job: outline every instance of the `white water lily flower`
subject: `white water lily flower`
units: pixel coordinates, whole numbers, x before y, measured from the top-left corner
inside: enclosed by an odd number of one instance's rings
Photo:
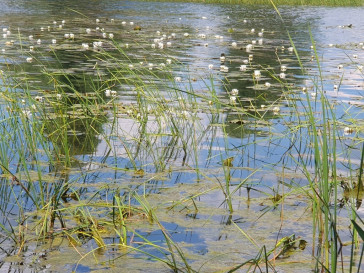
[[[294,48],[292,47],[288,47],[288,50],[289,52],[293,52],[294,50]]]
[[[114,38],[114,34],[113,33],[109,33],[109,38],[112,39]]]
[[[181,82],[182,80],[182,78],[180,77],[176,77],[174,78],[175,82]]]
[[[237,96],[239,92],[238,89],[232,89],[230,94],[233,96]]]
[[[93,41],[93,46],[94,48],[98,48],[103,46],[103,42],[101,41],[95,41],[94,43]]]
[[[34,46],[30,46],[29,49],[30,52],[33,52],[34,50]]]
[[[87,43],[82,43],[82,48],[87,49],[89,48],[89,44]]]
[[[32,114],[32,112],[28,110],[22,110],[22,112],[26,118],[31,118]]]
[[[359,65],[358,68],[358,70],[362,71],[363,69],[363,65]]]
[[[248,60],[251,62],[253,59],[253,55],[251,53],[248,57]]]
[[[167,47],[168,47],[172,46],[172,43],[170,42],[168,42],[166,43]]]
[[[117,95],[117,91],[112,90],[111,92],[111,96],[114,97],[118,96]]]
[[[33,35],[29,35],[28,39],[29,37],[29,40],[33,40]]]
[[[26,61],[29,63],[33,62],[33,58],[32,57],[28,57],[27,56]]]
[[[126,25],[126,22],[124,21],[120,24],[125,25]]]
[[[344,130],[344,134],[349,135],[347,134],[352,134],[354,130],[353,129],[349,127],[345,127]]]
[[[227,66],[223,65],[220,66],[220,71],[222,72],[226,72],[226,74],[229,70],[229,68]]]
[[[154,44],[151,44],[151,48],[154,49],[156,48],[156,44],[152,43]]]
[[[335,91],[336,90],[338,89],[338,85],[335,84],[333,87]]]
[[[251,30],[251,33],[254,33],[255,31],[255,29],[253,27]]]
[[[66,22],[67,21],[63,20],[60,22],[64,25]]]
[[[222,53],[220,57],[220,61],[223,62],[225,62],[226,58],[224,53]]]
[[[171,59],[167,59],[166,62],[167,64],[171,64],[172,62],[172,60]]]
[[[107,33],[103,33],[102,35],[104,39],[105,38],[107,37]]]
[[[343,65],[338,65],[337,69],[338,68],[340,70],[344,69],[343,68]]]
[[[211,71],[213,68],[213,64],[209,64],[208,67]]]
[[[240,69],[239,67],[240,71],[246,71],[247,69],[247,65],[240,65]]]
[[[134,22],[131,22],[128,24],[133,25],[134,25]]]
[[[265,85],[268,89],[271,85],[269,82],[266,82]]]
[[[188,37],[189,35],[189,33],[184,33],[184,37]]]
[[[253,45],[252,44],[248,44],[246,47],[246,51],[249,52],[253,49]]]
[[[106,89],[105,91],[105,95],[106,97],[110,97],[111,95],[111,90],[110,89]]]
[[[56,44],[57,43],[56,39],[52,39],[52,44]]]
[[[312,98],[315,98],[317,95],[317,93],[315,92],[313,92],[310,94]]]
[[[86,30],[85,30],[87,34],[90,34],[91,33],[91,29],[90,28],[86,28]]]
[[[70,38],[70,34],[69,33],[65,33],[67,34],[64,34],[64,38],[69,39]]]
[[[38,39],[37,42],[37,44],[41,44],[41,39]]]
[[[95,21],[97,22],[95,23],[99,23],[100,21],[101,20],[97,18]]]
[[[273,108],[273,112],[278,113],[280,111],[280,107],[277,106]]]
[[[36,101],[43,102],[43,97],[41,96],[36,96],[35,99]]]
[[[254,77],[256,78],[260,78],[261,76],[261,71],[259,70],[255,70],[254,73]]]
[[[237,102],[236,101],[236,97],[235,96],[231,96],[230,98],[230,102],[233,103]]]
[[[237,47],[237,43],[236,42],[232,42],[231,46],[232,44],[232,47]]]
[[[258,42],[259,45],[263,45],[263,39],[259,39]]]
[[[281,71],[284,72],[287,70],[287,67],[284,65],[281,66]]]
[[[76,36],[72,33],[69,34],[70,39],[74,39],[75,37]]]
[[[259,32],[258,35],[260,37],[262,37],[263,36],[263,32]]]
[[[358,55],[354,54],[353,57],[355,59],[359,58],[358,57]]]
[[[248,59],[244,59],[243,62],[245,64],[249,64],[249,60]]]
[[[285,79],[286,78],[286,74],[282,72],[282,74],[281,72],[279,76],[281,79]]]
[[[256,40],[252,40],[252,45],[255,45],[256,44]]]
[[[57,100],[61,100],[62,99],[62,95],[61,94],[57,94],[56,96]]]

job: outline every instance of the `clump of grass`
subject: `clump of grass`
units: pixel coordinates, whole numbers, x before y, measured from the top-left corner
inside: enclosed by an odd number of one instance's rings
[[[302,125],[300,127],[304,134],[309,136],[307,145],[312,152],[312,157],[314,160],[313,171],[310,171],[309,161],[306,160],[299,147],[302,143],[300,140],[299,145],[294,144],[295,152],[298,156],[290,155],[294,160],[304,173],[309,183],[309,190],[308,195],[312,204],[313,245],[317,242],[318,248],[313,247],[312,254],[316,261],[316,270],[325,270],[329,272],[337,272],[340,267],[343,271],[345,261],[342,254],[343,243],[341,239],[338,227],[338,209],[339,205],[338,196],[340,190],[339,180],[337,172],[337,158],[339,153],[344,150],[343,145],[336,139],[340,140],[339,127],[341,123],[336,116],[335,106],[331,104],[325,93],[323,88],[324,76],[321,70],[321,65],[314,41],[311,34],[311,40],[317,67],[317,78],[308,74],[300,60],[300,57],[295,49],[296,56],[304,75],[308,77],[312,77],[312,83],[317,95],[313,100],[306,91],[306,100],[300,105],[303,110],[302,117],[297,116],[297,122]],[[297,135],[297,131],[293,131],[294,138],[303,139]],[[294,108],[298,109],[296,100],[293,100]],[[280,16],[277,6],[273,5]],[[290,37],[293,48],[295,45]],[[354,244],[355,232],[352,237]],[[351,251],[351,258],[354,256],[353,251]]]

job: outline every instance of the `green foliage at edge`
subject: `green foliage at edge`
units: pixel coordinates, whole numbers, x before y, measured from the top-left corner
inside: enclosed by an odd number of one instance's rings
[[[294,6],[296,5],[311,6],[363,6],[364,0],[275,0],[274,3],[276,5],[290,5]],[[182,2],[205,3],[232,4],[253,5],[271,5],[271,1],[267,0],[156,0],[162,2]],[[140,0],[143,1],[156,1],[154,0]]]

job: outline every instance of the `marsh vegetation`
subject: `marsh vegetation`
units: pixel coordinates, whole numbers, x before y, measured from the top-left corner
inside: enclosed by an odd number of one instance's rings
[[[71,271],[80,272],[116,270],[158,272],[360,272],[363,253],[362,165],[364,161],[363,122],[363,41],[356,35],[364,30],[363,8],[311,8],[211,5],[184,3],[109,1],[95,1],[95,7],[90,11],[87,1],[46,2],[42,1],[22,2],[6,1],[1,3],[0,74],[1,91],[0,132],[0,212],[1,268],[10,271]]]

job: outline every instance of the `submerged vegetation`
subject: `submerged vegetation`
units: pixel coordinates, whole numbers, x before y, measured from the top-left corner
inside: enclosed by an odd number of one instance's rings
[[[1,43],[0,180],[0,214],[1,266],[11,271],[25,268],[74,271],[111,270],[122,267],[124,271],[177,272],[276,272],[282,270],[289,272],[360,272],[363,253],[364,223],[360,217],[363,194],[362,169],[364,160],[360,97],[353,98],[342,90],[351,86],[350,80],[363,77],[363,67],[356,53],[346,57],[335,67],[326,66],[312,33],[306,36],[308,48],[301,49],[289,32],[286,40],[282,43],[274,30],[254,26],[254,20],[242,19],[240,28],[228,26],[223,33],[209,32],[210,28],[200,29],[174,29],[163,26],[156,31],[150,26],[129,20],[110,18],[95,18],[71,11],[82,18],[75,21],[55,19],[50,25],[42,25],[33,33],[4,25]],[[206,61],[199,58],[200,50],[212,48],[220,43],[227,49]],[[360,42],[347,45],[348,50],[362,50],[364,44]],[[273,62],[265,64],[265,51],[269,52]],[[328,44],[327,49],[339,49],[341,45]],[[344,31],[350,28],[346,25],[337,27]],[[361,93],[361,84],[354,92]],[[207,21],[205,16],[197,20]]]

